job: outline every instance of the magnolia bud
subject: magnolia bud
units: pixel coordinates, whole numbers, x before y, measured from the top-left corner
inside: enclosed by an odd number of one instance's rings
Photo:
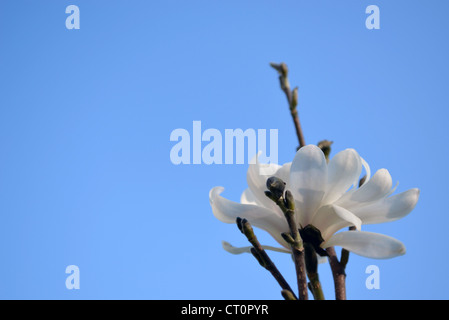
[[[278,71],[278,72],[281,76],[286,77],[288,74],[288,69],[286,64],[284,63],[276,64],[278,63],[270,63],[270,66],[274,68],[274,69]]]
[[[281,233],[282,238],[289,244],[294,244],[295,241],[294,240],[290,233],[284,232],[285,233]]]
[[[276,199],[277,200],[283,196],[285,188],[285,184],[286,185],[284,181],[276,177],[270,177],[267,181],[266,185],[274,199]]]
[[[326,159],[329,159],[329,157],[331,150],[331,146],[333,143],[333,141],[325,140],[321,140],[317,145],[323,152],[325,156]]]
[[[290,107],[291,110],[292,108],[292,110],[296,108],[298,104],[298,87],[295,87],[292,92],[292,99]]]

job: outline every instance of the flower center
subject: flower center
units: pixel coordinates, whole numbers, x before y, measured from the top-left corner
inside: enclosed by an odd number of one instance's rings
[[[319,229],[314,226],[310,224],[309,224],[304,227],[298,230],[303,241],[304,242],[311,245],[320,256],[326,256],[328,255],[326,251],[322,248],[320,246],[324,241],[324,240]]]

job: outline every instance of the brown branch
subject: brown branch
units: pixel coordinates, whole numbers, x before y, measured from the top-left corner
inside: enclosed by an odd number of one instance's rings
[[[342,265],[338,260],[334,247],[330,247],[325,250],[328,254],[328,258],[332,272],[333,277],[334,281],[335,293],[335,300],[346,300],[346,283],[345,285],[346,276],[345,271]]]
[[[289,291],[293,297],[297,299],[292,290],[290,286],[269,257],[255,235],[252,227],[250,223],[246,220],[238,217],[236,221],[238,227],[241,232],[246,236],[248,240],[253,246],[253,248],[251,248],[251,252],[258,261],[260,265],[270,272],[281,287],[284,292]]]
[[[288,239],[291,246],[294,260],[297,278],[298,292],[299,300],[308,300],[308,291],[307,282],[305,261],[304,252],[304,247],[299,233],[294,214],[294,200],[287,200],[287,205],[284,204],[284,199],[280,198],[277,203],[284,213],[284,217],[285,216],[290,229],[290,239],[284,235],[284,239]],[[292,195],[286,190],[286,200]]]
[[[290,191],[286,190],[284,195],[285,182],[276,177],[272,177],[267,180],[267,186],[269,190],[264,193],[278,205],[283,212],[288,224],[291,233],[283,233],[282,235],[285,241],[290,244],[292,251],[296,272],[297,278],[298,292],[299,300],[308,300],[308,292],[304,248],[295,218],[295,204],[294,199]]]
[[[288,66],[284,63],[277,64],[275,63],[269,63],[273,68],[278,71],[279,75],[280,85],[283,92],[285,93],[289,107],[292,118],[294,123],[295,129],[299,144],[299,149],[306,145],[299,118],[297,110],[298,98],[298,90],[297,86],[292,92],[290,86],[288,79]]]

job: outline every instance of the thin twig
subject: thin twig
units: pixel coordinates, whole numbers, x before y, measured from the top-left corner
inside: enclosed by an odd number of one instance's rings
[[[245,219],[237,218],[236,222],[239,229],[247,238],[249,242],[253,245],[251,252],[261,265],[272,274],[283,290],[287,290],[292,294],[295,299],[297,299],[292,290],[290,286],[269,257],[260,243],[257,238],[250,223]]]
[[[298,139],[299,145],[299,149],[306,145],[299,118],[297,110],[298,98],[298,90],[297,86],[292,92],[290,86],[288,79],[288,66],[284,63],[277,64],[275,63],[270,63],[271,66],[278,71],[279,75],[280,85],[283,92],[285,93],[290,111],[295,126],[296,134]]]

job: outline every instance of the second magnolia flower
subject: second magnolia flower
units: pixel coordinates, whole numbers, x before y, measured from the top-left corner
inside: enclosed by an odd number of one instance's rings
[[[388,222],[402,218],[412,211],[419,199],[419,190],[414,188],[393,196],[392,179],[387,169],[380,169],[370,178],[370,168],[354,149],[347,149],[336,154],[328,163],[321,149],[313,145],[307,145],[297,152],[292,162],[282,165],[251,163],[247,173],[247,181],[249,188],[244,191],[241,197],[241,203],[231,201],[221,196],[224,188],[214,187],[209,194],[210,203],[214,214],[220,221],[227,223],[235,223],[237,217],[248,219],[251,224],[268,232],[286,251],[290,251],[290,246],[280,235],[290,229],[280,208],[263,193],[267,190],[266,183],[268,176],[262,174],[268,165],[272,174],[286,182],[286,189],[291,191],[295,200],[295,214],[299,229],[311,225],[319,229],[324,240],[320,247],[339,246],[362,256],[381,259],[394,257],[405,253],[405,247],[402,242],[383,234],[361,231],[361,225]],[[363,166],[367,172],[366,181],[360,188],[356,188],[360,178]],[[356,230],[336,232],[348,226],[354,226]]]

